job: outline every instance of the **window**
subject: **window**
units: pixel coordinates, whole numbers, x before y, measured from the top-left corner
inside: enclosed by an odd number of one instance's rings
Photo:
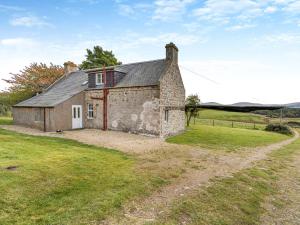
[[[95,116],[92,115],[94,114],[93,109],[93,104],[88,104],[88,118],[91,119]]]
[[[76,119],[76,107],[74,107],[73,110],[73,118]]]
[[[96,77],[95,75],[96,79],[96,85],[100,85],[103,84],[103,78],[102,73],[96,73]]]
[[[169,116],[169,110],[165,110],[165,121],[168,122]]]

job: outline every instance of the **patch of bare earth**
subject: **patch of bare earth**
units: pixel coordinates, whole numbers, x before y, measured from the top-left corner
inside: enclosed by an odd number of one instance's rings
[[[279,189],[279,193],[275,195],[268,198],[264,205],[263,205],[266,211],[261,218],[261,225],[300,225],[300,155],[297,155],[295,160],[290,167],[286,173],[279,181],[277,185]]]

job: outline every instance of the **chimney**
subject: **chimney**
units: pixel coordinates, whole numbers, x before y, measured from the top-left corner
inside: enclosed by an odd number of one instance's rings
[[[178,62],[178,49],[176,45],[172,42],[171,42],[165,46],[166,50],[166,60],[174,62],[177,64]]]
[[[74,72],[78,70],[78,68],[76,64],[70,61],[66,62],[64,64],[64,69],[65,75],[67,75],[72,72]]]

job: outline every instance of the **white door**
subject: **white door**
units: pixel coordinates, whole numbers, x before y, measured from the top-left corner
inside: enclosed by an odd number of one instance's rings
[[[82,106],[80,105],[72,105],[72,129],[78,129],[82,128]]]

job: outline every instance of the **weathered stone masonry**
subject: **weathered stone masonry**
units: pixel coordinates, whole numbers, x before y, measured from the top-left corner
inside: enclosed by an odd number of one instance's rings
[[[120,88],[109,89],[108,100],[108,129],[136,133],[142,133],[155,135],[159,135],[159,128],[160,126],[159,121],[160,117],[159,102],[159,90],[157,86],[153,87]],[[88,90],[86,93],[86,104],[93,104],[94,108],[94,119],[86,119],[86,126],[90,128],[96,128],[103,129],[103,101],[98,99],[103,97],[103,90]]]

